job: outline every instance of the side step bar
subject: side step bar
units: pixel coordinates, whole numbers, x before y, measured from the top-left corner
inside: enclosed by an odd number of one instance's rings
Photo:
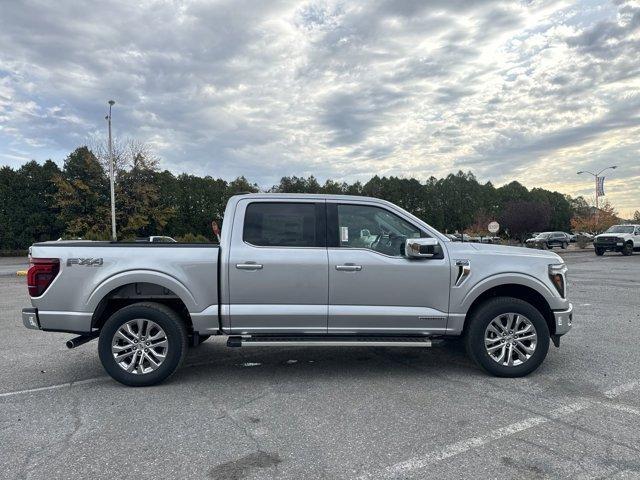
[[[409,337],[405,336],[397,337],[388,336],[374,337],[334,336],[311,336],[307,337],[265,336],[249,337],[251,336],[230,336],[227,341],[227,347],[268,346],[352,346],[358,347],[367,346],[390,347],[430,347],[440,342],[423,336],[419,337]]]

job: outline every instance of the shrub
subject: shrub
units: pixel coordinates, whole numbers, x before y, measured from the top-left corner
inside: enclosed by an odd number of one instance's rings
[[[586,236],[582,235],[578,235],[576,239],[576,242],[578,246],[580,249],[586,249],[588,242],[589,244],[588,239]]]

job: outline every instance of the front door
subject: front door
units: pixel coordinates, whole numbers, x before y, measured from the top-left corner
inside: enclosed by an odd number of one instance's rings
[[[405,239],[429,236],[399,212],[393,212],[385,206],[375,206],[355,203],[327,203],[328,219],[329,293],[329,309],[328,332],[336,334],[343,333],[380,334],[426,334],[445,333],[449,300],[450,266],[445,250],[441,258],[421,259],[408,259],[403,254]]]
[[[291,333],[327,333],[328,263],[326,245],[326,221],[324,201],[266,201],[258,198],[239,202],[234,219],[229,257],[229,309],[231,332],[237,334],[266,333],[270,334]]]

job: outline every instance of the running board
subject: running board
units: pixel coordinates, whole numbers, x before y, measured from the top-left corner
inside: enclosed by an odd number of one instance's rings
[[[416,337],[409,337],[405,336],[397,337],[388,336],[374,337],[354,337],[308,336],[304,337],[296,336],[286,337],[288,336],[260,336],[254,337],[244,336],[230,336],[227,341],[227,347],[260,346],[352,346],[360,347],[365,346],[392,347],[432,347],[437,341],[424,336]]]

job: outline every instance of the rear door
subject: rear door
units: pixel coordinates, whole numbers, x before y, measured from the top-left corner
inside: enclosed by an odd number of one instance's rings
[[[232,333],[327,333],[328,264],[326,242],[326,214],[324,201],[285,200],[271,201],[260,199],[248,199],[239,201],[236,211],[232,233],[228,271],[230,328]]]
[[[327,200],[329,273],[329,313],[328,332],[336,334],[343,333],[424,334],[445,332],[449,301],[450,266],[445,248],[441,258],[423,259],[410,259],[402,255],[405,239],[429,236],[408,219],[382,206],[375,206],[365,203],[340,203]]]

